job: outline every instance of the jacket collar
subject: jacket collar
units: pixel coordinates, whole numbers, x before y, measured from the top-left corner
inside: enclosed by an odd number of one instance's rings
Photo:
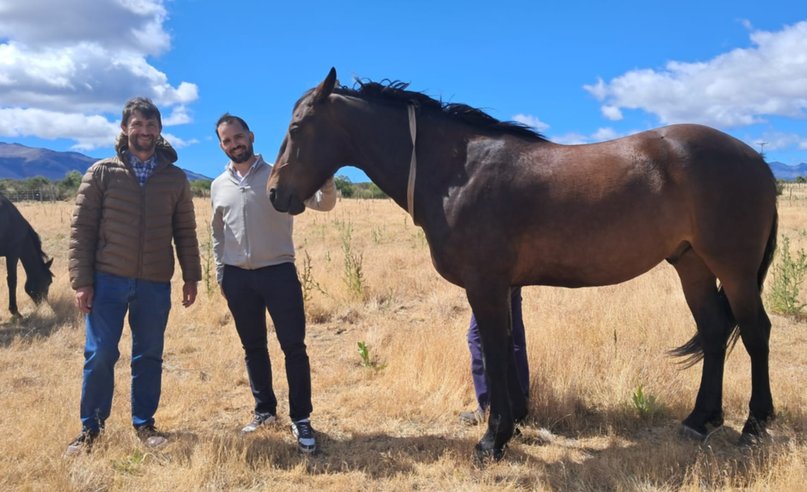
[[[156,169],[160,169],[177,161],[177,153],[169,143],[160,135],[156,144],[155,152],[157,159],[157,165]],[[122,132],[116,137],[115,147],[116,153],[119,159],[128,165],[128,159],[126,159],[125,155],[128,151],[128,139]]]

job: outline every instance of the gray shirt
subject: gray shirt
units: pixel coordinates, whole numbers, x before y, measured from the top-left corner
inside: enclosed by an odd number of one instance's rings
[[[217,269],[217,282],[221,284],[224,264],[250,270],[294,261],[294,246],[292,238],[293,220],[291,215],[276,211],[267,194],[266,186],[272,167],[258,155],[258,160],[243,178],[234,175],[228,163],[228,169],[215,179],[211,186],[213,248]],[[333,179],[329,179],[321,189],[304,202],[306,207],[322,211],[332,210],[336,202],[336,190]]]

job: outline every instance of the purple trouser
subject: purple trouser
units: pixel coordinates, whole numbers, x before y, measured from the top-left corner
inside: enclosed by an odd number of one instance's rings
[[[511,289],[511,304],[512,332],[516,373],[519,384],[525,397],[529,397],[529,369],[526,348],[526,343],[522,312],[522,299],[520,286]],[[472,315],[467,337],[471,358],[471,372],[477,401],[480,409],[485,410],[489,404],[489,397],[487,384],[484,371],[484,366],[479,328],[474,316]]]

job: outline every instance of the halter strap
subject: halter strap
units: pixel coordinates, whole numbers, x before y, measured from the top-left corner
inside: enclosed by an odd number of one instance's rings
[[[414,105],[410,104],[408,107],[408,115],[410,132],[412,143],[412,151],[410,163],[407,190],[407,205],[409,214],[415,224],[414,209],[414,194],[416,174],[416,133],[417,135],[415,109]]]

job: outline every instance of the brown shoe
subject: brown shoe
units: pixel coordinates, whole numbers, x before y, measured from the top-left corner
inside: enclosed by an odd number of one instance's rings
[[[65,452],[65,456],[69,457],[78,455],[82,452],[89,453],[94,442],[100,434],[100,431],[87,429],[85,428],[68,446]]]
[[[135,429],[137,436],[147,447],[154,448],[159,448],[168,443],[168,439],[167,435],[157,430],[153,424],[146,424]]]
[[[471,411],[467,411],[459,413],[459,418],[460,422],[464,425],[471,426],[476,426],[484,423],[485,419],[485,412],[480,408],[475,409],[477,410]]]

